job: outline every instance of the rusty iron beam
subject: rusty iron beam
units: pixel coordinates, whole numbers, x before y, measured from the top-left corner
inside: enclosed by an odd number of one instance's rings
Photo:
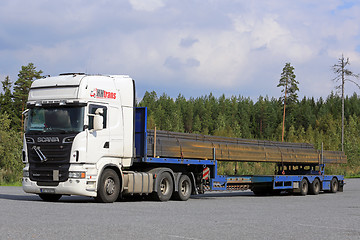
[[[215,150],[215,158],[219,161],[232,161],[255,162],[284,163],[322,163],[322,158],[325,163],[347,163],[346,155],[340,151],[323,151],[323,159],[321,156],[321,151],[315,149],[312,144],[304,143],[293,143],[257,140],[213,136],[194,134],[169,132],[157,130],[155,135],[153,130],[148,130],[147,148],[148,152],[148,156],[157,156],[167,158],[207,159],[213,159]]]

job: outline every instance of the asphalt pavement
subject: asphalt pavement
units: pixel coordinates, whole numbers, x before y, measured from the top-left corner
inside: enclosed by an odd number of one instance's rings
[[[258,197],[253,195],[252,191],[220,192],[215,192],[194,196],[186,202],[175,201],[159,202],[135,199],[109,204],[95,203],[92,198],[73,196],[65,196],[55,203],[42,201],[38,196],[24,193],[21,187],[0,187],[0,239],[74,239],[78,240],[87,239],[193,239],[333,239],[360,239],[360,179],[347,179],[344,191],[335,194],[323,193],[316,196],[295,196],[291,195]]]

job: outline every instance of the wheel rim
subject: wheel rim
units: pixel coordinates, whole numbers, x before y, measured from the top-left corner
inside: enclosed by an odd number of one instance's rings
[[[320,185],[319,181],[316,181],[314,185],[315,194],[316,193],[320,191]]]
[[[306,182],[305,181],[302,185],[302,189],[303,193],[307,193],[308,189],[308,186]]]
[[[168,193],[169,189],[169,181],[165,178],[163,179],[162,180],[160,184],[160,189],[162,194],[165,195]]]
[[[338,187],[337,181],[335,181],[337,180],[333,181],[333,191],[336,192]]]
[[[187,181],[183,181],[181,185],[181,191],[182,195],[187,195],[190,187],[189,188],[189,183]]]
[[[106,192],[109,196],[110,195],[114,194],[115,190],[116,187],[115,182],[113,179],[109,178],[105,181],[105,186]]]

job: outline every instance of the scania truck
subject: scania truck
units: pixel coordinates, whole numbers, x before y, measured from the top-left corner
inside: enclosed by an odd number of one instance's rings
[[[164,201],[171,199],[187,201],[191,194],[198,194],[210,190],[239,190],[250,189],[257,195],[273,194],[286,191],[302,195],[317,194],[321,191],[334,193],[343,190],[344,177],[340,175],[325,175],[325,164],[346,163],[346,157],[343,152],[319,151],[309,144],[288,143],[209,136],[195,134],[170,132],[147,128],[147,108],[136,108],[135,99],[135,81],[127,75],[90,75],[79,73],[72,73],[35,80],[30,88],[25,117],[25,129],[23,149],[23,160],[24,164],[22,184],[25,192],[37,194],[45,201],[57,201],[64,195],[77,195],[93,197],[99,202],[113,202],[126,195],[148,195],[157,200]],[[218,161],[266,162],[275,164],[277,168],[273,175],[229,176],[218,175]]]

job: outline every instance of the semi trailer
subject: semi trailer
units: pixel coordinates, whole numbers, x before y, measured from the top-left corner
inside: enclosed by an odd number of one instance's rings
[[[346,163],[346,157],[343,152],[317,150],[311,144],[297,143],[289,143],[210,136],[195,134],[170,132],[147,128],[147,108],[136,108],[135,99],[135,81],[127,75],[90,75],[79,73],[72,73],[35,80],[30,88],[25,117],[25,130],[22,156],[24,164],[22,184],[24,192],[38,194],[44,201],[57,201],[64,195],[77,195],[93,197],[99,202],[113,202],[126,195],[148,195],[159,201],[174,199],[185,201],[189,199],[190,195],[219,190],[240,190],[251,189],[255,195],[277,194],[283,191],[293,192],[300,195],[317,194],[322,191],[331,192],[343,191],[344,179],[343,175],[325,175],[325,165],[332,164]],[[218,175],[218,164],[222,161],[249,162],[263,162],[276,164],[276,169],[273,175],[229,176]]]

